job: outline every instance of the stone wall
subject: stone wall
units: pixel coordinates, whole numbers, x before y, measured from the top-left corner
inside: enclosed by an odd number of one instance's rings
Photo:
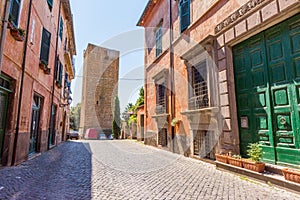
[[[101,131],[107,132],[111,132],[112,126],[113,114],[114,98],[118,93],[118,83],[119,61],[119,52],[117,51],[108,49],[91,44],[88,44],[87,48],[84,55],[84,71],[83,75],[82,98],[81,120],[80,125],[80,131],[83,135],[88,128],[95,128]]]

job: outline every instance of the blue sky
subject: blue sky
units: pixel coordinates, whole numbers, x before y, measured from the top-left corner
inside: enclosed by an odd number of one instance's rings
[[[75,36],[77,53],[76,60],[76,74],[77,76],[72,83],[73,93],[73,105],[81,101],[81,88],[83,57],[83,52],[87,45],[89,43],[121,51],[120,52],[120,65],[119,76],[120,80],[119,87],[119,93],[121,112],[129,102],[135,102],[139,88],[143,87],[143,72],[144,54],[143,50],[144,40],[143,41],[144,35],[143,28],[135,26],[140,17],[148,1],[149,0],[135,0],[127,1],[119,0],[115,1],[99,0],[70,0],[74,20]]]

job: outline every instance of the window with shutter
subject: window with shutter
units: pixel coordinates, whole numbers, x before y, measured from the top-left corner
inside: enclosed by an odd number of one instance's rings
[[[58,59],[57,62],[55,69],[55,76],[56,84],[60,87],[62,86],[63,74],[63,65]]]
[[[182,0],[179,2],[180,18],[180,28],[181,32],[182,32],[187,29],[190,24],[190,0]]]
[[[158,57],[162,52],[162,29],[161,25],[157,28],[156,33],[156,57]]]
[[[50,46],[51,33],[44,28],[43,29],[41,45],[40,57],[40,61],[45,64],[48,65],[49,56]]]
[[[47,0],[48,5],[50,9],[51,10],[52,10],[53,4],[53,0]]]
[[[13,25],[17,27],[18,26],[19,14],[20,8],[20,4],[21,0],[12,0],[10,10],[10,20]]]
[[[64,26],[62,17],[60,17],[60,24],[59,31],[59,35],[62,41],[63,32],[63,28]]]
[[[61,86],[62,84],[62,77],[63,71],[63,67],[62,63],[60,63],[59,68],[58,78],[58,82],[59,82]]]

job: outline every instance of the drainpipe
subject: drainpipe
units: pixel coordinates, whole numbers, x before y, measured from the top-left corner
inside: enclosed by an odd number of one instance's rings
[[[172,10],[172,1],[174,0],[169,0],[169,17],[170,25],[169,23],[170,29],[170,67],[170,83],[171,107],[171,111],[170,122],[175,116],[175,101],[174,88],[175,90],[174,83],[174,61],[173,36],[173,29]],[[173,125],[171,129],[172,137],[172,152],[174,152],[174,144],[175,132],[175,128]]]
[[[59,58],[59,56],[57,54],[58,50],[58,46],[59,30],[60,23],[61,7],[62,1],[60,1],[59,5],[59,9],[58,18],[56,40],[55,57],[54,72],[52,84],[52,89],[50,109],[49,125],[48,132],[49,132],[48,137],[48,151],[50,148],[49,142],[50,138],[51,125],[52,117],[52,107],[54,102],[55,84],[56,72],[55,68],[57,68],[57,62]],[[59,108],[59,105],[58,106]]]
[[[2,22],[3,26],[2,24],[2,30],[0,44],[0,76],[1,74],[2,68],[2,64],[3,54],[5,42],[7,29],[7,25],[10,11],[11,0],[7,0],[6,3],[5,9],[4,11],[5,15],[4,13],[4,18]]]
[[[27,34],[26,34],[24,46],[23,56],[22,63],[22,70],[20,84],[19,97],[17,114],[16,131],[14,139],[14,144],[12,160],[12,165],[15,165],[16,159],[17,144],[18,140],[19,131],[19,127],[21,112],[21,108],[23,92],[24,77],[25,71],[26,61],[27,51],[28,39],[29,35]],[[30,32],[29,31],[30,21],[31,17],[32,1],[33,0],[30,0],[29,4],[29,8],[27,22],[26,33]]]

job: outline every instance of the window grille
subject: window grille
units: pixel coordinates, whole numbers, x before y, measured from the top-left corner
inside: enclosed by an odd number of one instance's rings
[[[166,113],[166,90],[164,85],[160,84],[159,83],[156,87],[157,102],[156,103],[156,112],[157,114]]]
[[[158,144],[164,147],[166,147],[168,143],[167,136],[167,130],[168,129],[164,128],[160,130],[158,134]]]
[[[189,109],[195,110],[193,109],[198,109],[209,106],[208,90],[207,81],[207,68],[205,60],[204,62],[203,62],[196,66],[192,66],[192,71],[191,69],[192,77],[192,82],[193,94],[192,94],[190,99],[189,100]]]

